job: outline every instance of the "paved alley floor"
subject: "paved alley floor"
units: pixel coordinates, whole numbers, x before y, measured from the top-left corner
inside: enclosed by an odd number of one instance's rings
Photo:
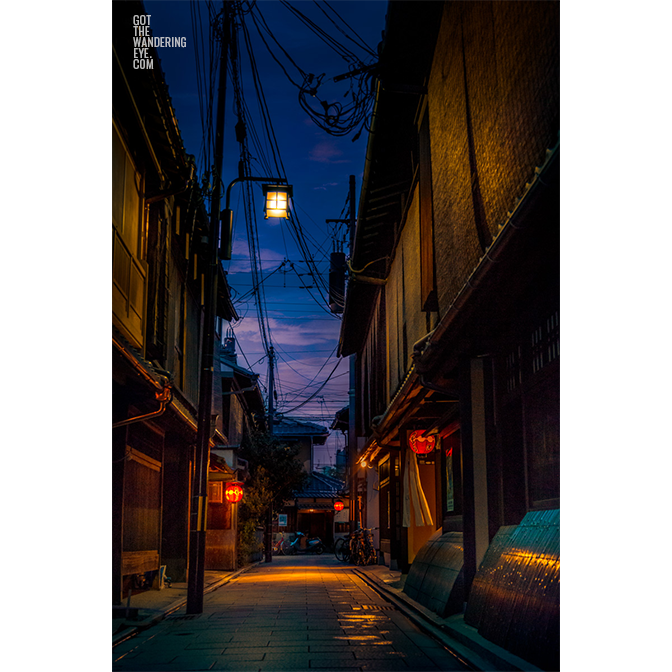
[[[113,648],[113,671],[166,671],[217,670],[249,671],[358,670],[467,670],[444,648],[424,633],[362,581],[349,566],[341,564],[331,553],[320,556],[276,556],[271,563],[258,565],[205,597],[203,614],[186,615],[184,607],[156,625]]]

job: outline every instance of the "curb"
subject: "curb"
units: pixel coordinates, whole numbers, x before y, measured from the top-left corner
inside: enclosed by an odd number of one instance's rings
[[[510,670],[518,672],[543,672],[540,668],[530,663],[483,638],[475,629],[465,624],[461,615],[443,618],[413,600],[400,590],[391,587],[373,575],[354,567],[353,570],[365,583],[398,608],[411,620],[428,634],[435,638],[461,662],[474,670],[481,672],[492,670]]]
[[[155,625],[185,605],[187,601],[187,597],[182,597],[155,615],[138,623],[136,623],[131,627],[120,632],[113,636],[112,643],[113,648],[142,631]],[[221,587],[262,562],[258,561],[240,569],[209,585],[204,589],[203,594],[206,595]]]

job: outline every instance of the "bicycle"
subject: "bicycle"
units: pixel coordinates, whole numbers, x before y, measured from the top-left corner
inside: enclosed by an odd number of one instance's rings
[[[272,551],[273,555],[283,554],[287,554],[287,548],[289,545],[289,541],[284,538],[284,533],[281,533],[280,538],[273,544]]]
[[[335,545],[334,550],[335,555],[338,560],[344,562],[349,562],[350,557],[349,534],[348,537],[340,538],[336,541]]]
[[[281,546],[280,551],[283,555],[291,555],[295,553],[295,549],[292,544],[288,539],[283,539]]]
[[[354,564],[363,566],[371,564],[377,564],[378,558],[373,542],[373,530],[378,528],[362,528],[356,532],[351,542],[351,560]]]
[[[347,537],[337,540],[335,548],[335,555],[340,561],[363,566],[371,564],[377,564],[378,560],[377,553],[373,543],[373,531],[379,528],[360,528],[351,533]]]
[[[373,542],[373,531],[379,528],[368,528],[363,530],[364,542],[362,550],[363,565],[378,564],[378,555]]]

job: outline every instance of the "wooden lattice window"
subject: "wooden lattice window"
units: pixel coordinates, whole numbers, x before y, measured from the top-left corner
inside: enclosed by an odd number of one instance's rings
[[[208,483],[208,499],[209,503],[216,504],[220,504],[224,503],[224,489],[222,481],[213,481]]]
[[[559,356],[559,311],[555,311],[540,325],[532,332],[532,373],[536,373]]]

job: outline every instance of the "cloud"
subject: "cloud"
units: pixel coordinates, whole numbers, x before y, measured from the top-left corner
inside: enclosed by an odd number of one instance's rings
[[[281,346],[291,346],[292,351],[298,347],[306,347],[306,355],[310,354],[309,346],[333,347],[338,339],[340,328],[340,321],[312,320],[308,317],[294,320],[279,320],[271,317],[268,321],[273,343]],[[256,317],[256,312],[253,307],[244,319],[234,326],[234,332],[241,342],[248,341],[255,344],[261,344],[261,338]]]
[[[351,162],[347,159],[339,159],[344,153],[339,149],[338,149],[333,141],[326,140],[316,144],[311,151],[309,157],[311,161],[330,164],[347,163]]]
[[[349,365],[347,360],[340,360],[337,367],[337,361],[334,357],[327,360],[324,356],[320,358],[312,358],[308,360],[297,360],[286,362],[278,361],[278,375],[284,403],[279,403],[280,407],[288,408],[299,403],[315,392],[329,399],[342,398],[342,405],[346,405],[348,397],[348,369]],[[322,389],[318,393],[318,389],[333,371],[333,375]],[[314,404],[303,407],[308,411]]]
[[[320,186],[314,187],[313,186],[313,190],[318,190],[327,191],[328,186],[329,187],[333,187],[340,186],[340,183],[336,182],[336,183],[331,182],[333,183],[326,183]]]
[[[337,341],[340,323],[308,319],[280,320],[269,318],[269,327],[277,358],[277,368],[276,389],[278,393],[277,408],[281,411],[291,409],[317,391],[317,397],[301,408],[298,414],[330,414],[347,405],[349,382],[349,360],[345,358],[338,359],[332,349]],[[268,362],[264,355],[254,308],[246,318],[233,327],[238,342],[239,364],[247,368],[248,362],[252,369],[261,376],[262,384],[267,380]],[[322,389],[317,390],[338,363],[337,367],[329,381]],[[320,425],[325,422],[316,418]]]

